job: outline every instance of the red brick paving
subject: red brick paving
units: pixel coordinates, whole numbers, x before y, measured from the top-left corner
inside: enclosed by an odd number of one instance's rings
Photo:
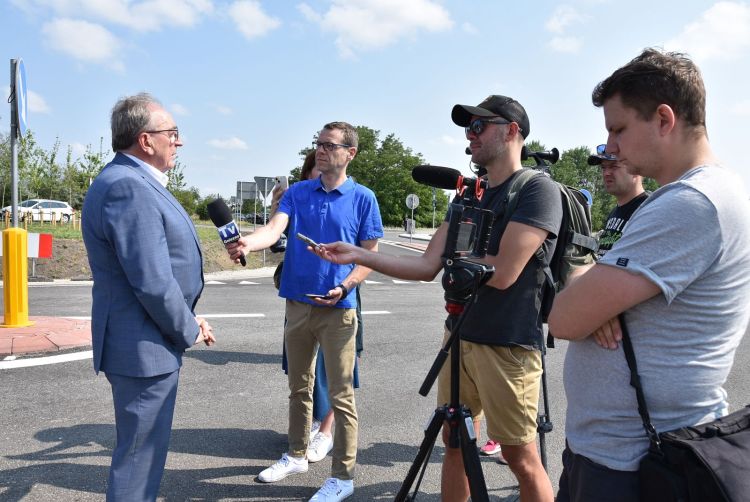
[[[91,346],[91,340],[90,321],[57,317],[29,317],[30,321],[34,322],[33,326],[14,328],[0,328],[0,356],[36,353],[51,353],[71,348]]]

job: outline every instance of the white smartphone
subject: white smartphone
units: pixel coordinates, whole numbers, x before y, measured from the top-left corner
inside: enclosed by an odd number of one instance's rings
[[[318,247],[319,245],[318,243],[306,236],[300,233],[296,233],[296,237],[304,242],[310,246],[314,248]]]
[[[286,176],[277,176],[275,179],[275,183],[276,185],[281,187],[281,189],[286,190],[288,187],[288,177]]]

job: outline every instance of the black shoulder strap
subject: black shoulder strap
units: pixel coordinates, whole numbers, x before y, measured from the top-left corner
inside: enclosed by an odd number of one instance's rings
[[[500,228],[504,228],[508,223],[518,204],[518,195],[523,188],[530,179],[539,174],[536,170],[524,168],[513,174],[505,196],[503,198],[505,207],[501,219],[493,224],[493,226],[500,224]]]
[[[632,343],[625,321],[624,315],[622,312],[618,317],[622,333],[622,340],[623,348],[626,360],[631,373],[630,385],[635,389],[638,406],[638,411],[641,417],[645,431],[649,439],[651,452],[661,453],[661,443],[658,435],[651,421],[646,403],[638,370]]]

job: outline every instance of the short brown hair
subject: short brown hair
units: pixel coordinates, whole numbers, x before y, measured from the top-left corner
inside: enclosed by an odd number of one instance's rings
[[[646,120],[651,117],[659,105],[666,104],[671,107],[677,117],[689,125],[701,129],[705,132],[705,111],[706,93],[701,73],[695,63],[684,54],[675,52],[666,52],[653,48],[645,48],[641,54],[617,70],[609,77],[598,84],[591,95],[594,106],[600,107],[613,96],[619,95],[624,105],[637,111],[640,118]]]
[[[343,131],[343,138],[346,145],[357,148],[358,146],[358,134],[355,128],[350,124],[346,122],[338,121],[334,122],[328,123],[323,126],[324,129],[331,130],[337,129]]]

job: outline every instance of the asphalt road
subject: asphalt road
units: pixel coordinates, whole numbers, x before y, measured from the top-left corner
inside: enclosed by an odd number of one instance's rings
[[[307,500],[330,473],[330,457],[310,466],[310,471],[269,485],[257,482],[257,474],[279,457],[286,447],[287,400],[286,379],[280,367],[283,301],[277,297],[270,277],[255,279],[232,279],[206,285],[197,313],[209,316],[219,341],[213,348],[197,347],[187,353],[182,371],[169,455],[159,500],[173,501],[252,500]],[[103,500],[110,455],[115,439],[110,389],[103,375],[95,376],[89,359],[56,364],[0,370],[2,409],[0,416],[0,501]],[[358,463],[353,500],[393,500],[417,452],[427,422],[435,406],[435,388],[427,399],[416,393],[440,347],[444,314],[441,284],[395,281],[374,272],[363,290],[365,349],[360,369],[362,386],[356,393],[360,422]],[[547,435],[546,448],[553,486],[557,485],[563,441],[565,400],[560,375],[567,344],[560,342],[546,357],[553,433]],[[90,285],[29,287],[31,315],[84,316],[90,313]],[[483,470],[491,500],[517,500],[517,484],[507,468],[483,457]],[[750,403],[748,368],[750,343],[745,336],[727,387],[733,406]],[[417,500],[439,501],[439,462],[444,449],[439,438]],[[380,252],[403,254],[414,252],[383,244]]]

